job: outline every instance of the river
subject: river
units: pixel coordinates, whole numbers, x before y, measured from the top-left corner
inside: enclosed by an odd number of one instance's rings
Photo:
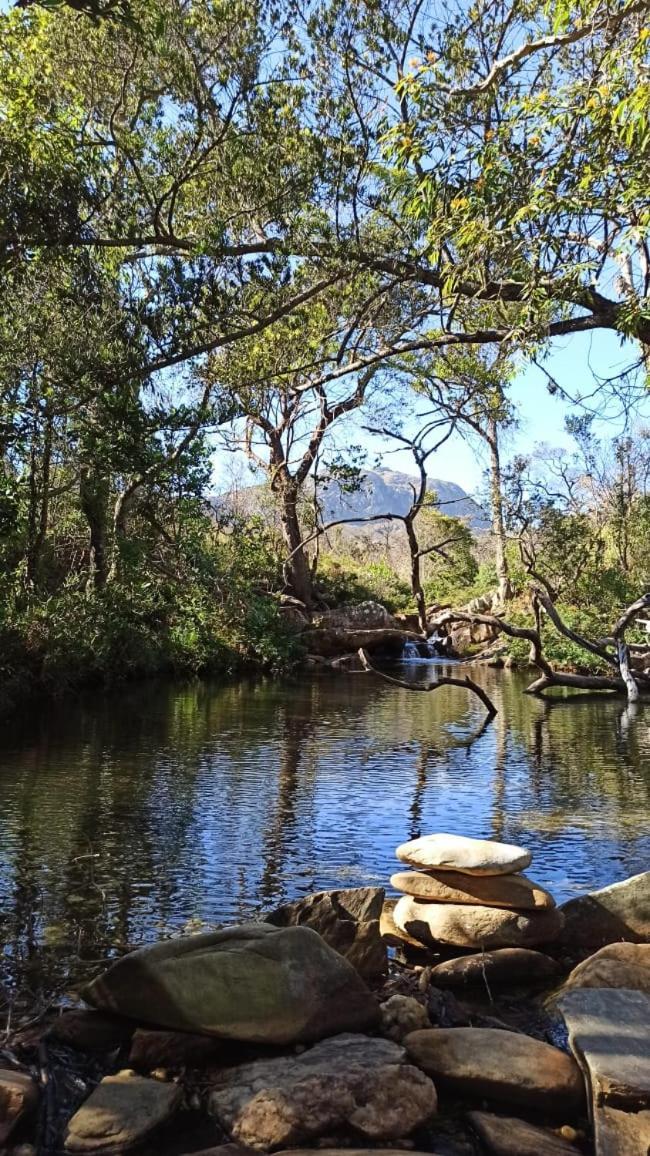
[[[630,715],[621,699],[544,703],[522,695],[527,676],[479,667],[470,672],[494,697],[499,715],[479,734],[484,708],[462,689],[444,687],[429,696],[392,687],[371,675],[303,676],[292,682],[172,685],[154,682],[31,708],[5,728],[0,745],[0,942],[4,947],[2,983],[9,1001],[17,990],[39,1000],[68,989],[127,947],[207,923],[240,920],[295,896],[326,888],[388,883],[398,842],[437,830],[523,843],[534,854],[530,875],[560,900],[646,869],[650,863],[650,704]],[[431,680],[435,668],[417,663],[408,669],[413,680]]]

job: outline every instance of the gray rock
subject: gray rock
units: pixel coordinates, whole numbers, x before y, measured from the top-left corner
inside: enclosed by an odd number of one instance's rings
[[[479,985],[490,987],[505,984],[533,984],[557,975],[559,967],[556,961],[540,952],[524,948],[503,948],[476,954],[461,956],[436,965],[431,971],[431,982],[438,987],[446,988]]]
[[[565,920],[561,941],[571,947],[599,947],[622,940],[632,942],[650,942],[650,870],[623,881],[565,902],[561,907]]]
[[[583,988],[567,992],[558,1003],[568,1028],[570,1045],[583,1069],[589,1087],[597,1156],[647,1156],[650,1151],[650,996],[641,992],[622,989]]]
[[[517,1118],[497,1116],[491,1113],[477,1111],[468,1113],[468,1119],[489,1151],[496,1156],[577,1156],[576,1148],[550,1130],[532,1125]]]
[[[182,1090],[177,1084],[160,1082],[124,1072],[104,1078],[70,1121],[65,1138],[65,1149],[70,1152],[105,1154],[127,1150],[138,1145],[156,1129],[166,1122],[179,1106],[182,1099]]]
[[[120,959],[81,993],[93,1006],[160,1027],[252,1042],[280,1044],[309,1041],[350,1029],[365,1029],[378,1021],[378,1005],[353,967],[308,927],[277,928],[265,923],[229,927],[221,931],[166,941],[139,950]]]
[[[434,1079],[463,1094],[546,1111],[555,1115],[581,1106],[584,1098],[584,1087],[579,1067],[572,1058],[556,1048],[522,1034],[491,1028],[459,1028],[441,1028],[415,1032],[406,1037],[404,1042],[409,1058]]]
[[[431,1023],[427,1010],[418,1000],[410,996],[399,994],[395,994],[380,1005],[380,1031],[387,1038],[400,1043],[408,1033],[416,1030],[430,1027]]]
[[[264,917],[267,922],[280,927],[302,925],[311,927],[320,934],[327,944],[346,958],[362,976],[373,979],[386,973],[387,967],[387,950],[380,933],[380,922],[384,901],[385,889],[370,887],[321,892],[282,906]]]
[[[406,1062],[403,1048],[388,1040],[345,1034],[322,1042],[300,1055],[265,1059],[217,1072],[208,1097],[208,1110],[235,1141],[254,1148],[269,1151],[280,1147],[298,1145],[347,1130],[374,1141],[402,1138],[429,1119],[436,1111],[437,1099],[434,1086],[429,1078]]]

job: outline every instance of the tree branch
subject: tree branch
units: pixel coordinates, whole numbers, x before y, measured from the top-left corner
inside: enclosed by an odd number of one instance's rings
[[[492,701],[484,690],[472,680],[466,677],[462,679],[445,676],[439,676],[433,684],[427,685],[406,682],[388,675],[372,666],[363,648],[359,648],[358,655],[365,670],[378,676],[388,683],[410,691],[431,692],[445,685],[457,686],[470,691],[478,697],[485,707],[489,718],[495,717],[498,712]]]

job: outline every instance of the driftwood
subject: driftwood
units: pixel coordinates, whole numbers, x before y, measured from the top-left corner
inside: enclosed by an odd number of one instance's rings
[[[536,623],[540,621],[541,610],[545,611],[555,628],[578,646],[599,658],[612,668],[612,675],[584,675],[555,670],[545,656],[539,628],[516,626],[498,615],[451,610],[437,620],[437,625],[444,626],[453,622],[479,623],[488,625],[507,636],[527,640],[530,646],[530,661],[541,673],[527,688],[525,693],[538,696],[551,687],[563,687],[577,690],[625,693],[630,703],[637,702],[640,692],[650,692],[650,675],[640,670],[631,669],[630,648],[625,640],[625,632],[637,616],[650,607],[650,593],[646,593],[627,608],[614,626],[611,638],[595,642],[580,634],[564,622],[546,588],[532,587],[530,591],[531,603]],[[637,645],[631,649],[636,656],[650,653],[650,648]]]
[[[470,691],[478,697],[485,706],[489,720],[498,713],[494,704],[485,691],[481,687],[468,677],[458,678],[447,676],[439,676],[433,684],[422,685],[395,678],[379,670],[371,664],[366,652],[361,648],[357,653],[365,670],[374,674],[391,684],[410,691],[431,692],[445,685],[457,686]]]

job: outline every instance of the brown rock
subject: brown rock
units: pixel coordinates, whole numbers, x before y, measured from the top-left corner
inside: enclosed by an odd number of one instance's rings
[[[466,948],[487,949],[506,947],[532,946],[554,940],[562,927],[562,919],[557,909],[553,908],[528,913],[479,905],[445,904],[417,900],[409,896],[403,896],[397,903],[393,916],[397,927],[430,947],[440,943]]]
[[[575,988],[623,988],[641,991],[650,994],[650,945],[622,942],[604,947],[577,966],[569,975],[563,986],[562,992]]]
[[[285,905],[264,917],[265,921],[279,927],[304,925],[313,928],[335,950],[345,957],[363,977],[373,979],[385,974],[387,967],[387,951],[380,933],[380,923],[385,893],[383,888],[355,888],[318,893]]]
[[[10,1069],[0,1069],[0,1145],[4,1144],[20,1120],[36,1108],[38,1101],[38,1090],[32,1078],[26,1073]]]
[[[133,1034],[135,1025],[118,1016],[82,1009],[72,1009],[63,1012],[52,1024],[47,1033],[47,1038],[84,1052],[99,1053],[114,1051],[127,1042]]]
[[[157,1128],[167,1121],[180,1104],[183,1090],[177,1085],[148,1079],[128,1073],[105,1077],[69,1122],[65,1138],[66,1150],[79,1153],[100,1153],[105,1154],[127,1150],[139,1144]]]
[[[394,920],[394,911],[398,900],[389,898],[384,903],[380,920],[380,933],[385,942],[392,946],[413,948],[419,952],[425,951],[424,945],[418,940],[398,928]]]
[[[623,881],[566,902],[560,909],[566,918],[561,940],[571,947],[599,947],[622,940],[632,942],[650,942],[650,870]]]
[[[549,893],[523,875],[517,874],[494,876],[474,876],[449,870],[436,872],[432,870],[425,872],[398,872],[391,877],[391,885],[397,890],[421,899],[443,903],[472,904],[527,910],[553,908],[556,902]]]
[[[467,1117],[480,1138],[494,1156],[578,1156],[576,1148],[550,1130],[532,1125],[517,1118],[497,1116],[486,1112],[470,1112]]]
[[[133,1035],[128,1060],[128,1066],[141,1071],[150,1072],[158,1068],[169,1069],[173,1071],[183,1068],[201,1067],[223,1054],[225,1044],[216,1038],[199,1034],[150,1029],[138,1028]]]
[[[584,1098],[584,1087],[580,1070],[573,1059],[558,1049],[522,1034],[491,1028],[453,1028],[417,1031],[406,1037],[404,1044],[411,1060],[436,1080],[463,1094],[543,1110],[556,1115],[581,1106]]]
[[[351,1128],[370,1140],[396,1139],[403,1137],[428,1120],[436,1110],[437,1100],[434,1086],[429,1078],[406,1062],[403,1048],[388,1040],[345,1034],[321,1042],[298,1056],[285,1056],[261,1060],[217,1072],[208,1100],[208,1110],[235,1141],[266,1151],[334,1135],[342,1128]]]
[[[430,1027],[431,1023],[427,1010],[420,1002],[413,997],[396,993],[380,1005],[380,1032],[387,1038],[400,1043],[406,1035],[416,1030]]]
[[[504,984],[521,984],[534,983],[555,976],[559,970],[557,962],[542,953],[524,948],[503,948],[473,955],[463,956],[436,965],[431,971],[431,983],[440,987],[458,987],[483,984],[489,987]]]

